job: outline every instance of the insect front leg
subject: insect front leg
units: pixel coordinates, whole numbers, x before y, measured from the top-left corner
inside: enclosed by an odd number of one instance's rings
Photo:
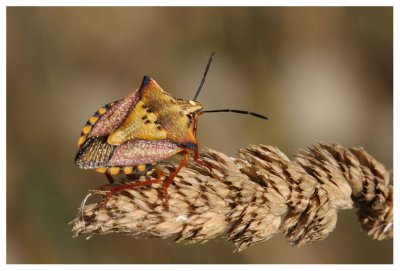
[[[208,168],[206,169],[210,169],[209,165],[204,162],[199,156],[199,151],[197,147],[196,149],[194,149],[193,153],[193,157],[194,161],[201,165],[202,166]]]
[[[184,166],[188,161],[190,157],[188,152],[187,151],[183,151],[182,156],[183,154],[183,158],[180,164],[176,170],[171,174],[163,185],[164,202],[164,206],[168,209],[169,208],[168,199],[168,191],[167,193],[168,188],[175,178],[179,172]]]
[[[202,166],[207,168],[210,169],[210,168],[199,156],[199,152],[197,144],[196,147],[193,151],[193,157],[194,161],[195,161]],[[201,111],[200,113],[196,114],[198,115],[194,118],[194,126],[193,131],[196,136],[197,134],[197,130],[198,122],[197,117],[202,115]]]

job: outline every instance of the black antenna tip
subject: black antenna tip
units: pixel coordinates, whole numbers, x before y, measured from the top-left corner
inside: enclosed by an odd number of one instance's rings
[[[260,114],[248,111],[233,109],[219,109],[215,110],[205,110],[201,112],[206,113],[211,113],[228,112],[241,114],[245,114],[249,115],[266,120],[268,120],[268,117],[265,116]]]
[[[213,51],[210,56],[209,59],[208,63],[204,72],[204,74],[200,84],[193,99],[195,101],[200,93],[201,90],[204,84],[205,80],[206,77],[211,63],[213,59],[215,52]]]
[[[263,115],[251,112],[250,115],[252,115],[259,118],[267,120],[269,120],[269,118]]]

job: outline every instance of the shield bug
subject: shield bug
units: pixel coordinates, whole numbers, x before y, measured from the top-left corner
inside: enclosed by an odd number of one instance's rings
[[[199,159],[198,143],[196,135],[198,117],[206,113],[229,112],[244,114],[249,114],[258,118],[267,119],[267,117],[252,112],[232,109],[204,110],[202,104],[196,100],[204,84],[206,76],[213,58],[214,52],[210,57],[200,84],[193,100],[188,101],[175,98],[164,90],[150,77],[144,76],[140,87],[124,98],[107,104],[99,109],[86,123],[81,133],[78,143],[79,148],[75,158],[75,164],[79,167],[85,169],[93,169],[106,175],[110,183],[114,182],[112,175],[122,174],[132,178],[139,175],[146,175],[162,161],[177,154],[181,155],[182,159],[179,165],[163,184],[164,203],[168,208],[168,198],[167,189],[181,169],[188,161],[190,157],[202,165],[205,164]],[[159,178],[142,181],[129,182],[110,190],[103,204],[109,200],[112,194],[130,188],[162,182],[162,171],[158,170]]]

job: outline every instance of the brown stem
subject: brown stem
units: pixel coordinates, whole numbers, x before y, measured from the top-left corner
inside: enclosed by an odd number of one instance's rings
[[[348,148],[335,144],[315,144],[307,150],[300,150],[292,161],[277,148],[263,145],[251,145],[241,150],[238,158],[232,158],[211,149],[204,149],[201,159],[210,167],[206,168],[191,162],[181,170],[169,189],[169,211],[164,208],[163,203],[162,184],[130,189],[112,196],[105,207],[101,207],[101,200],[97,203],[84,206],[79,215],[73,222],[74,236],[120,233],[158,237],[164,238],[173,236],[177,242],[205,242],[221,234],[226,234],[228,240],[234,241],[238,252],[256,243],[267,240],[278,233],[284,233],[291,245],[300,245],[323,239],[335,228],[338,209],[357,208],[362,228],[374,239],[380,240],[393,237],[393,204],[391,176],[384,166],[377,161],[362,148]],[[162,164],[168,175],[175,170],[176,165]],[[92,193],[104,196],[108,191],[97,190]]]

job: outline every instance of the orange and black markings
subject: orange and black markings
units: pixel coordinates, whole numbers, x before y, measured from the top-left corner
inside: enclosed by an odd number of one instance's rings
[[[112,102],[105,105],[99,109],[94,113],[92,117],[90,117],[86,124],[83,128],[81,132],[81,135],[78,141],[78,146],[80,146],[86,141],[87,137],[87,136],[97,122],[101,116],[105,114],[115,103],[116,102]]]
[[[124,175],[144,175],[152,169],[154,168],[155,164],[138,164],[140,165],[130,166],[121,166],[103,167],[99,167],[95,169],[97,172],[102,173],[107,173],[111,175],[123,174]]]

